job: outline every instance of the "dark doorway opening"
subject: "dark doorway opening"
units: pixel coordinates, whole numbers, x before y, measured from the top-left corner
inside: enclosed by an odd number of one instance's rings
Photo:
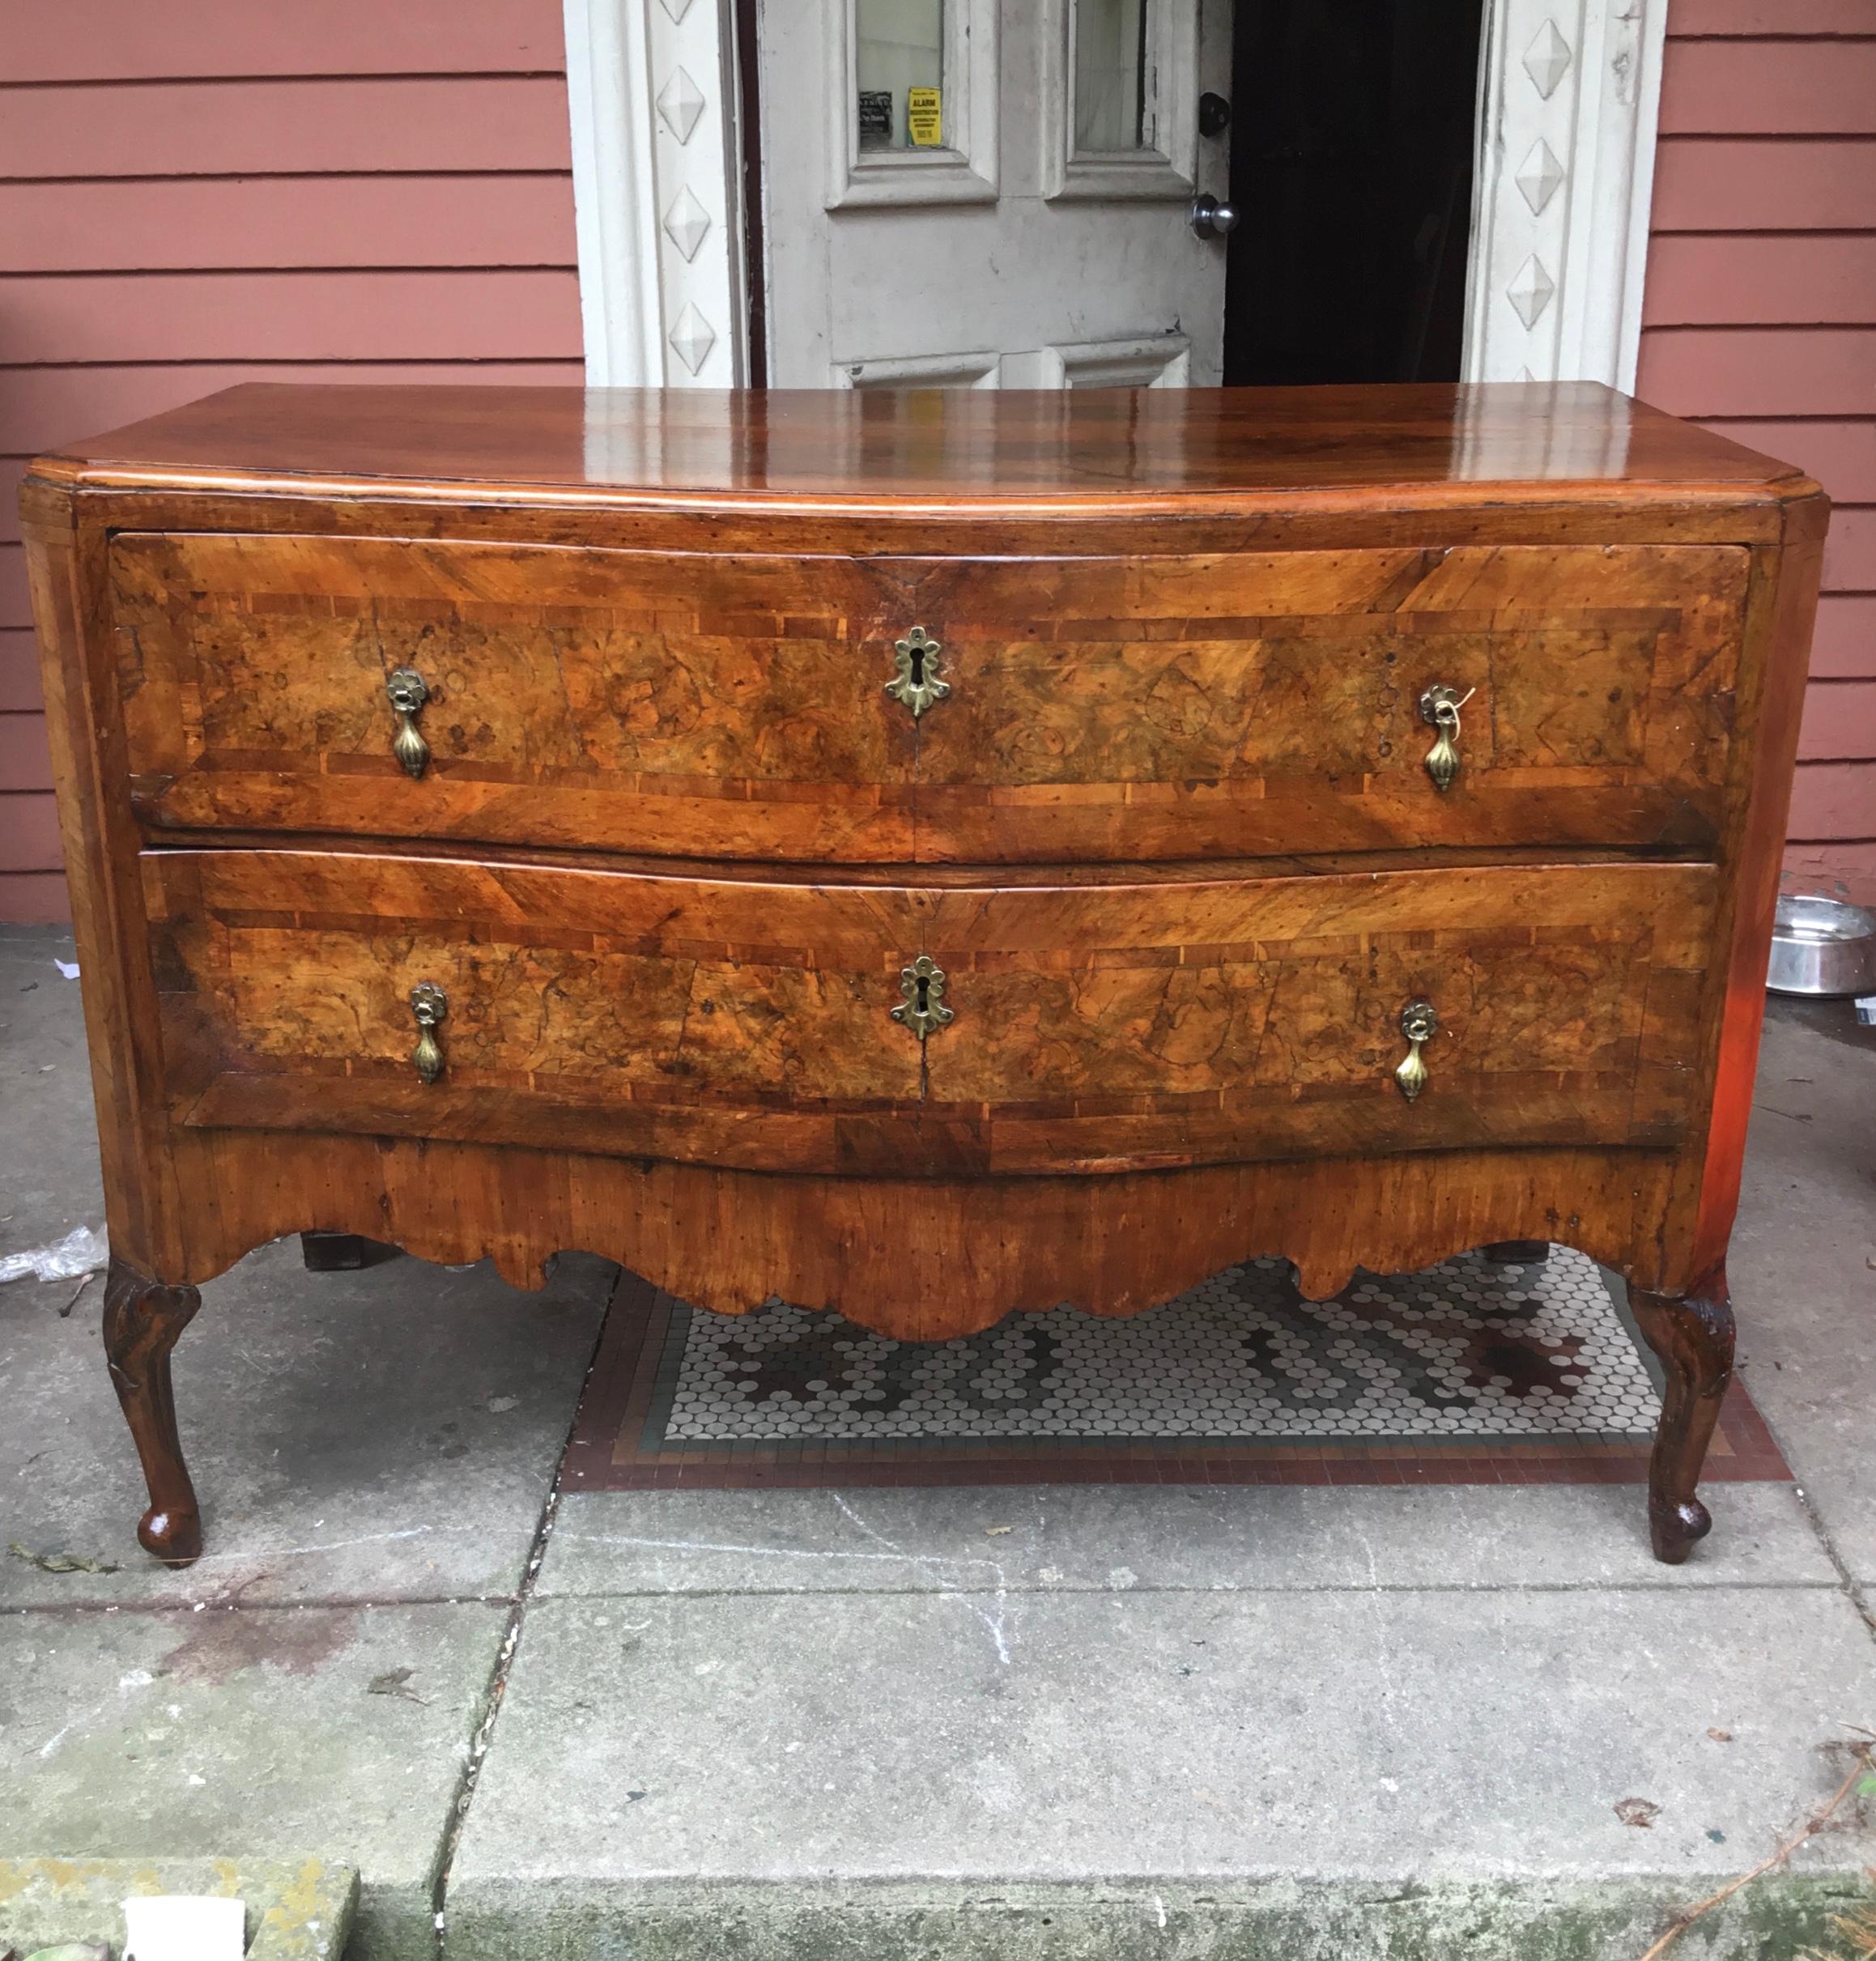
[[[1460,375],[1482,12],[1479,0],[1236,0],[1231,195],[1240,217],[1228,247],[1224,368],[1227,385],[1457,379]]]

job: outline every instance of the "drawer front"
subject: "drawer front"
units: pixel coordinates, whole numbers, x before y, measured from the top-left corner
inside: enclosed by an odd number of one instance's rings
[[[1746,554],[1729,547],[1502,547],[1052,560],[802,559],[339,538],[129,534],[113,545],[121,697],[137,806],[153,823],[553,844],[698,857],[884,863],[1157,860],[1429,845],[1707,846],[1716,836],[1728,756]],[[886,691],[896,641],[922,626],[949,693],[915,717]],[[412,723],[429,754],[415,777],[399,764],[389,677],[409,668],[428,691]],[[1449,785],[1434,781],[1421,698],[1438,687],[1461,702]]]
[[[1104,1170],[1202,1163],[1494,1146],[1671,1146],[1686,1135],[1699,1110],[1699,1039],[1718,874],[1711,866],[1618,866],[1480,869],[941,895],[928,937],[957,1019],[929,1042],[927,1112],[952,1125],[989,1171]],[[1431,1006],[1434,1032],[1419,1045],[1425,1085],[1410,1100],[1396,1074],[1414,1051],[1404,1023],[1415,1003]]]
[[[825,1170],[866,1167],[870,1129],[917,1106],[922,1090],[919,1044],[887,1019],[918,925],[908,893],[851,887],[827,889],[324,852],[185,851],[146,854],[143,865],[164,1025],[171,1113],[184,1122],[479,1139],[733,1165]],[[424,986],[441,990],[443,1013],[433,1028],[441,1073],[426,1083],[415,1060],[423,1031],[413,998]]]
[[[704,856],[903,861],[912,857],[911,785],[917,732],[880,687],[907,606],[857,561],[661,554],[357,538],[124,534],[113,542],[113,585],[123,714],[138,809],[152,823],[515,842]],[[412,725],[429,754],[415,777],[398,761],[389,677],[408,668],[428,691]]]
[[[1435,844],[1705,845],[1716,834],[1725,771],[1747,568],[1744,550],[1725,547],[1517,547],[1257,555],[955,567],[921,588],[927,629],[943,642],[952,694],[924,717],[919,762],[918,837],[921,859],[968,862],[1233,856]],[[1437,687],[1460,696],[1457,774],[1442,791],[1426,767],[1437,732],[1421,719],[1422,695]]]
[[[1184,878],[1107,884],[900,887],[682,878],[317,852],[163,851],[144,858],[172,1115],[184,1123],[475,1139],[776,1170],[959,1176],[1078,1172],[1495,1145],[1674,1145],[1699,1118],[1700,1010],[1716,877],[1711,867],[1632,866],[1453,870],[1265,879]],[[922,1040],[900,1019],[908,965],[921,951],[937,963],[951,1019]],[[1423,1000],[1436,1024],[1420,1044],[1426,1083],[1410,1100],[1396,1074],[1410,1053],[1402,1014]],[[440,990],[430,1077],[421,1051],[423,989]]]

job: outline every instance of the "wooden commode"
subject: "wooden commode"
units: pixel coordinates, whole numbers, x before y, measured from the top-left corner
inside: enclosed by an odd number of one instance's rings
[[[1826,505],[1807,478],[1595,385],[1230,391],[716,393],[247,385],[36,463],[22,495],[96,1079],[112,1247],[104,1340],[151,1490],[142,1542],[172,1563],[200,1551],[200,1516],[179,1445],[168,1359],[207,1280],[262,1241],[300,1229],[358,1233],[532,1284],[561,1248],[609,1255],[694,1303],[738,1312],[777,1294],[900,1338],[951,1338],[1056,1303],[1129,1314],[1253,1254],[1287,1255],[1310,1297],[1494,1241],[1562,1240],[1617,1267],[1668,1380],[1649,1500],[1655,1551],[1678,1560],[1708,1525],[1694,1487],[1731,1363],[1725,1277]]]

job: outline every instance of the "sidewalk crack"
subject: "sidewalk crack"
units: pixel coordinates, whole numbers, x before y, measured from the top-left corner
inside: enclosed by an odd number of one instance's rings
[[[552,1482],[537,1524],[521,1582],[516,1593],[483,1708],[449,1814],[432,1890],[432,1921],[436,1961],[442,1961],[446,1951],[448,1894],[454,1864],[484,1763],[490,1749],[545,1555],[552,1536],[563,1493],[565,1458],[591,1381],[606,1321],[614,1306],[623,1272],[622,1268],[615,1278],[594,1334],[593,1346],[556,1462]]]

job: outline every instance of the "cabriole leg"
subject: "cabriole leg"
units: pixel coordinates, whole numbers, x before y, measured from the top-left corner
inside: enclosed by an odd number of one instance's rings
[[[138,1525],[138,1538],[147,1551],[172,1566],[186,1566],[198,1556],[203,1546],[198,1503],[179,1440],[169,1361],[174,1345],[201,1305],[195,1287],[164,1286],[116,1257],[108,1269],[104,1309],[104,1340],[113,1385],[138,1450],[151,1503]]]
[[[1723,1265],[1683,1298],[1631,1288],[1630,1301],[1638,1326],[1667,1372],[1663,1406],[1651,1460],[1648,1509],[1653,1544],[1657,1558],[1670,1564],[1684,1562],[1693,1545],[1711,1529],[1710,1514],[1695,1495],[1697,1481],[1731,1375],[1736,1331]]]

